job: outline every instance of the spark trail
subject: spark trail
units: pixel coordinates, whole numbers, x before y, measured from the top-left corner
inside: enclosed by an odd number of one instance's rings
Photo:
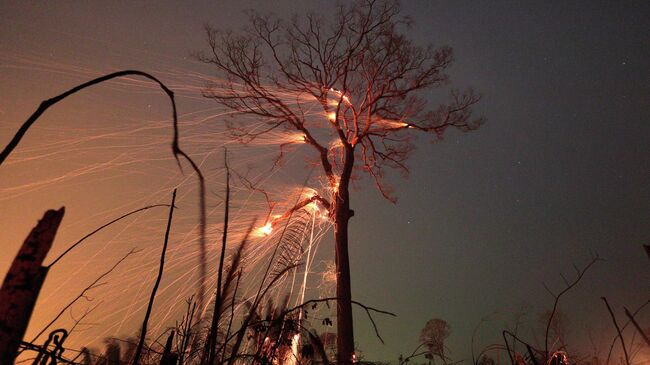
[[[55,202],[69,206],[70,218],[62,226],[62,233],[51,252],[54,258],[80,237],[125,212],[147,205],[166,203],[170,190],[178,188],[177,206],[164,277],[159,289],[149,332],[156,336],[182,317],[187,299],[196,293],[196,282],[201,279],[197,270],[198,240],[196,185],[191,174],[179,171],[169,151],[169,117],[154,95],[158,92],[152,84],[132,77],[111,82],[65,103],[60,109],[43,118],[0,169],[0,215],[31,222],[34,213]],[[221,232],[224,171],[221,163],[223,146],[228,146],[233,168],[266,192],[275,201],[272,210],[263,195],[243,184],[232,185],[233,201],[229,231],[230,242],[238,242],[250,221],[258,219],[258,232],[245,257],[245,284],[241,289],[240,303],[254,295],[278,236],[272,226],[283,224],[281,217],[305,189],[300,183],[305,176],[287,173],[291,166],[309,164],[311,156],[302,152],[303,137],[279,129],[241,145],[227,131],[226,125],[234,116],[202,97],[201,92],[213,79],[197,72],[167,69],[161,65],[160,70],[150,70],[176,93],[183,147],[201,168],[207,184],[207,262],[217,262]],[[127,337],[136,333],[148,301],[146,293],[156,275],[160,233],[165,227],[165,216],[160,212],[147,212],[129,217],[94,236],[59,262],[48,278],[27,334],[30,338],[95,277],[131,249],[138,248],[140,252],[105,279],[103,285],[91,291],[54,325],[61,327],[72,327],[78,314],[93,308],[66,342],[69,347],[98,346],[106,337]],[[293,251],[306,266],[293,273],[304,280],[290,280],[291,274],[276,285],[273,297],[278,300],[291,292],[296,303],[308,293],[318,295],[322,286],[316,258],[320,242],[330,226],[326,213],[318,204],[310,204],[301,209],[311,218],[304,226],[300,250]],[[73,84],[77,81],[95,77],[104,71],[73,65],[42,62],[36,56],[4,54],[0,73],[18,70],[53,75]],[[0,140],[5,141],[17,125],[13,113],[0,113]],[[209,265],[205,277],[209,293],[216,284],[216,265]],[[328,190],[326,182],[311,179],[308,191],[316,192]],[[285,153],[281,162],[287,169],[271,169],[281,148]],[[12,241],[24,233],[17,228],[8,234]],[[327,119],[321,113],[313,112],[314,123]],[[0,110],[9,111],[15,106],[1,103]],[[253,127],[263,129],[266,123],[262,120]],[[208,302],[198,311],[205,315]],[[287,95],[287,99],[302,98],[298,95]]]

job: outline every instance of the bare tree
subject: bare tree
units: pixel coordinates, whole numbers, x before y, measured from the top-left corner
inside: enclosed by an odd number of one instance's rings
[[[235,112],[238,118],[228,125],[233,135],[245,144],[270,133],[286,133],[287,138],[281,143],[277,163],[290,150],[302,144],[310,146],[327,187],[327,193],[314,193],[277,218],[267,223],[268,230],[298,209],[312,203],[327,211],[334,226],[337,279],[337,335],[338,364],[354,362],[354,343],[352,319],[350,273],[348,251],[348,221],[354,214],[350,207],[349,185],[352,179],[367,174],[384,197],[394,203],[394,197],[384,179],[385,170],[392,168],[408,174],[406,162],[413,148],[413,132],[428,133],[439,139],[450,126],[466,132],[482,124],[482,118],[471,119],[471,108],[480,98],[470,90],[466,92],[452,91],[450,100],[433,108],[421,92],[446,85],[448,77],[444,72],[453,62],[451,47],[418,46],[404,34],[412,22],[401,15],[398,0],[360,0],[336,6],[332,20],[313,13],[285,21],[250,11],[248,25],[240,33],[206,27],[210,51],[197,55],[201,61],[215,66],[221,77],[204,91],[204,95]]]
[[[450,325],[445,321],[437,318],[429,320],[421,331],[420,338],[421,343],[427,348],[427,352],[425,355],[427,359],[432,360],[437,356],[446,364],[448,360],[444,354],[444,342],[451,332]]]

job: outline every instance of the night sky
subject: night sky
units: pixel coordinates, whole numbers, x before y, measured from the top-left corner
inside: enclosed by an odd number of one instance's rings
[[[395,206],[369,188],[354,190],[351,247],[353,298],[369,305],[397,313],[398,318],[377,318],[386,344],[379,343],[362,311],[355,312],[356,341],[369,360],[392,360],[416,347],[420,330],[429,318],[443,318],[453,327],[448,343],[453,360],[470,359],[470,335],[482,318],[491,316],[478,333],[477,347],[500,341],[500,331],[511,324],[521,308],[526,314],[521,328],[538,329],[538,313],[552,305],[552,298],[544,289],[543,282],[553,289],[562,287],[561,273],[573,276],[573,264],[584,266],[596,251],[602,258],[560,305],[567,316],[574,350],[589,353],[588,333],[607,347],[614,332],[600,297],[605,295],[622,319],[624,306],[635,308],[647,300],[650,271],[641,245],[650,241],[650,1],[624,2],[407,1],[402,11],[416,22],[408,34],[418,42],[453,46],[456,60],[450,72],[453,87],[473,87],[484,95],[476,111],[488,120],[479,130],[464,134],[454,131],[434,143],[420,137],[406,181],[396,174],[390,178],[399,199]],[[242,11],[249,7],[283,16],[312,10],[324,14],[331,10],[332,1],[277,1],[147,2],[32,2],[2,1],[0,7],[0,141],[4,145],[26,117],[45,99],[95,75],[124,68],[146,70],[177,87],[185,74],[215,75],[209,66],[198,63],[191,54],[206,49],[203,24],[237,28],[246,18]],[[23,238],[45,209],[66,205],[70,226],[64,221],[62,236],[71,240],[105,221],[90,217],[82,224],[71,224],[92,206],[121,213],[119,196],[94,196],[92,187],[76,190],[74,182],[50,195],[41,190],[14,198],[19,185],[53,177],[42,171],[26,170],[19,164],[0,167],[0,228],[3,244],[0,257],[0,270],[3,274]],[[41,141],[66,140],[60,131],[78,130],[82,135],[88,122],[98,131],[111,128],[107,121],[127,117],[134,126],[140,118],[169,118],[168,101],[153,92],[128,97],[109,87],[84,94],[42,120],[15,153],[27,153]],[[178,102],[181,114],[193,113],[193,106],[209,106],[197,90],[184,90]],[[120,180],[121,173],[105,180],[127,192],[135,180]],[[333,251],[329,237],[319,250]],[[647,325],[650,318],[647,313],[638,317]],[[524,337],[534,340],[532,332],[522,331]],[[93,102],[102,110],[94,114]]]

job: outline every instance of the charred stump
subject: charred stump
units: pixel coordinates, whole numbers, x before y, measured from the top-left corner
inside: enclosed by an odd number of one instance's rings
[[[0,364],[12,364],[17,354],[19,345],[24,335],[41,288],[48,271],[47,267],[41,266],[51,246],[65,211],[63,207],[58,210],[48,210],[27,237],[15,258],[8,272],[0,289]]]

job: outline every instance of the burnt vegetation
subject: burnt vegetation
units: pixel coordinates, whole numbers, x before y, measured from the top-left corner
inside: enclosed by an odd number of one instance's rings
[[[205,27],[209,51],[196,54],[201,61],[214,66],[222,81],[207,85],[202,95],[236,113],[227,126],[233,138],[247,144],[278,130],[299,138],[280,144],[271,170],[282,168],[283,156],[306,144],[312,157],[309,162],[328,188],[326,193],[315,192],[294,202],[290,208],[273,216],[276,205],[271,196],[244,175],[230,168],[225,154],[224,220],[217,264],[206,260],[205,180],[197,164],[181,148],[174,93],[158,79],[142,71],[121,71],[94,79],[42,103],[0,154],[1,166],[37,119],[54,104],[88,87],[126,75],[143,77],[156,83],[171,100],[173,119],[172,153],[176,159],[190,165],[199,183],[199,270],[205,275],[207,265],[216,265],[216,286],[210,289],[205,282],[198,283],[196,295],[186,299],[184,315],[160,334],[150,331],[150,314],[156,310],[157,289],[165,273],[165,260],[176,203],[176,189],[169,204],[147,206],[124,214],[76,241],[47,267],[42,265],[64,215],[64,209],[48,211],[27,238],[0,290],[0,364],[12,364],[18,355],[22,362],[35,364],[142,365],[289,364],[293,365],[366,363],[354,343],[352,309],[355,305],[365,312],[379,342],[384,342],[374,317],[395,314],[353,300],[348,253],[348,225],[355,212],[350,207],[351,182],[365,178],[386,200],[396,201],[384,177],[390,168],[408,174],[407,164],[417,133],[439,140],[449,128],[465,132],[477,129],[485,120],[472,116],[472,107],[481,99],[476,92],[444,89],[445,99],[434,102],[426,92],[448,86],[446,71],[454,61],[451,47],[418,46],[405,35],[411,22],[400,15],[399,2],[364,0],[338,6],[331,20],[313,13],[284,20],[250,11],[248,26],[239,31]],[[136,213],[155,208],[168,208],[168,219],[161,247],[157,279],[149,293],[149,301],[138,333],[128,339],[106,338],[103,349],[70,349],[64,342],[96,307],[90,307],[70,328],[56,329],[55,322],[75,303],[103,285],[117,267],[138,251],[131,251],[93,281],[28,342],[23,337],[42,284],[47,275],[64,256],[94,234]],[[613,308],[603,296],[604,314],[616,332],[606,356],[591,356],[570,347],[565,333],[567,320],[559,309],[564,295],[576,287],[600,259],[596,254],[557,289],[548,288],[550,309],[541,316],[542,326],[531,339],[522,337],[519,322],[501,333],[503,340],[475,351],[472,337],[472,359],[454,359],[445,343],[452,334],[452,325],[437,317],[427,322],[419,334],[419,344],[412,352],[395,358],[400,365],[420,363],[491,365],[502,363],[517,365],[640,365],[639,354],[650,349],[649,335],[636,317],[650,301],[633,309]],[[311,220],[310,204],[321,209],[334,227],[336,288],[335,296],[302,300],[297,306],[271,295],[279,282],[305,264],[305,248],[301,239]],[[264,195],[269,209],[265,215],[249,223],[242,239],[233,243],[229,235],[231,174],[236,176],[241,187]],[[252,232],[260,225],[279,232],[271,255],[258,282],[246,275]],[[250,283],[258,284],[253,296],[243,296],[240,289]],[[623,356],[619,361],[611,358],[617,343]],[[336,306],[336,317],[323,315],[330,306]],[[615,314],[623,309],[626,317]]]

